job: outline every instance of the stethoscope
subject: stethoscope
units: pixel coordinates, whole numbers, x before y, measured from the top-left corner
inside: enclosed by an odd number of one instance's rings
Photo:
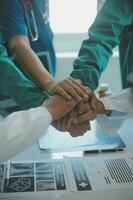
[[[38,40],[39,35],[38,32],[37,24],[36,22],[34,13],[31,2],[29,1],[31,0],[23,0],[23,3],[25,14],[26,19],[29,32],[31,39],[33,42]],[[46,25],[49,21],[49,20],[48,16],[47,11],[46,11],[43,16],[44,18],[44,22]],[[30,20],[29,18],[30,16],[33,22],[33,28],[32,28],[30,24]],[[32,29],[34,28],[34,30]]]

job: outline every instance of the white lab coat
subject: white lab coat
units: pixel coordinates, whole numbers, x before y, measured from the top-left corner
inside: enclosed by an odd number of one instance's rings
[[[7,117],[7,118],[2,119],[0,122],[0,162],[2,162],[9,159],[30,146],[36,142],[44,133],[47,128],[52,121],[52,116],[50,112],[45,108],[41,106],[37,108],[34,108],[24,111],[15,112]]]
[[[105,109],[110,110],[112,110],[112,112],[111,116],[99,115],[98,114],[97,120],[98,122],[107,133],[111,133],[113,132],[115,133],[127,119],[133,115],[133,89],[132,91],[131,87],[120,92],[119,94],[115,95],[110,95],[106,97],[100,99],[104,105]]]

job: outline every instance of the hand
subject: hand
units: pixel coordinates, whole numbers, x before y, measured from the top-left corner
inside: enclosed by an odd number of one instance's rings
[[[60,120],[56,120],[58,121],[54,121],[52,124],[56,129],[62,132],[67,132],[65,131],[69,132],[72,137],[76,137],[81,136],[89,130],[90,130],[90,126],[89,122],[85,122],[79,125],[77,125],[71,124],[71,125],[68,129],[63,127],[62,125],[62,121]],[[63,118],[62,120],[64,120]]]
[[[105,114],[106,112],[106,111],[102,102],[100,101],[95,97],[93,97],[95,100],[95,109],[93,106],[93,109],[89,101],[84,103],[80,103],[78,106],[81,113],[82,114],[77,115],[75,119],[73,119],[72,123],[77,124],[84,123],[82,122],[94,120],[97,116],[97,114],[101,114],[101,113]]]
[[[74,110],[74,109],[66,115],[60,119],[53,122],[52,124],[54,127],[62,132],[64,132],[68,130],[71,126],[71,123],[77,114]]]
[[[81,102],[68,114],[66,119],[64,121],[64,117],[63,120],[61,122],[61,128],[64,129],[68,129],[70,128],[72,124],[81,124],[81,123],[89,121],[95,119],[98,113],[99,111],[100,113],[100,108],[102,109],[100,102],[99,102],[94,93],[91,93],[91,95],[88,101],[86,102]],[[89,128],[91,128],[90,126]]]
[[[85,102],[89,101],[90,105],[94,111],[97,107],[97,100],[96,96],[92,90],[90,90],[92,89],[88,87],[90,91],[90,95],[88,96],[88,100]],[[80,115],[82,112],[82,102],[78,108],[78,111]]]
[[[57,81],[59,82],[52,80],[48,85],[47,83],[46,89],[48,93],[52,95],[54,94],[58,94],[62,96],[66,99],[69,100],[73,98],[80,102],[80,101],[84,100],[84,101],[88,100],[89,97],[91,93],[91,90],[87,87],[82,85],[80,81],[75,79],[71,77],[68,78],[62,81]]]
[[[73,99],[68,101],[62,97],[58,95],[54,95],[51,99],[47,100],[46,103],[44,101],[44,105],[49,111],[52,115],[53,119],[54,120],[52,121],[57,120],[61,118],[71,111],[76,105],[77,103],[77,101]]]
[[[73,123],[68,130],[67,128],[67,130],[70,134],[72,137],[76,137],[84,135],[87,131],[91,129],[90,127],[90,123],[88,122],[84,122],[80,124],[74,125]]]

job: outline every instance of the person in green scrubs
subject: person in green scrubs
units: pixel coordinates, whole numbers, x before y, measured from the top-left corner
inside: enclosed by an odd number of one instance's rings
[[[120,66],[122,85],[123,89],[133,86],[127,79],[128,74],[133,73],[133,0],[106,0],[103,6],[97,15],[93,23],[88,32],[88,39],[84,40],[81,46],[78,56],[74,62],[74,68],[71,74],[71,76],[77,79],[81,79],[82,84],[87,86],[93,91],[98,87],[100,77],[102,73],[106,68],[108,64],[109,60],[113,53],[113,48],[118,47],[119,50]],[[98,102],[94,92],[91,97],[88,102],[87,102],[82,105],[82,110],[80,116],[82,118],[81,122],[90,120],[92,118],[90,110],[92,108],[92,112],[96,113],[98,109]],[[113,75],[112,73],[112,77],[110,76],[112,79]]]
[[[57,101],[55,102],[59,102],[59,106],[62,110],[63,116],[65,115],[64,109],[66,103],[66,111],[69,110],[69,111],[74,108],[78,102],[77,100],[73,99],[67,100],[59,95],[55,95],[52,97],[49,96],[47,92],[43,91],[34,83],[25,76],[21,71],[12,61],[8,56],[5,47],[0,44],[0,94],[3,95],[8,95],[14,99],[16,103],[22,107],[24,109],[35,108],[39,106],[43,106],[46,107],[50,104],[51,100],[52,100],[56,99],[56,96],[59,96],[59,99],[62,99],[61,102],[57,99]],[[70,132],[71,136],[75,137],[80,135],[80,136],[84,134],[89,128],[89,124],[85,122],[79,125],[71,125],[68,129],[64,130]],[[55,124],[58,123],[55,120],[52,124],[55,128],[59,127]],[[52,104],[53,108],[55,105],[53,104],[54,102]],[[58,111],[57,113],[55,109],[55,113],[58,114]],[[59,109],[60,108],[56,109],[59,110]]]
[[[77,78],[81,80],[83,84],[89,86],[93,91],[97,88],[100,76],[102,72],[106,69],[109,59],[112,55],[113,48],[117,46],[119,47],[120,67],[122,83],[122,88],[124,89],[131,86],[127,80],[127,74],[130,74],[133,70],[133,0],[106,0],[102,8],[96,17],[95,21],[90,28],[88,32],[89,38],[83,41],[79,54],[77,58],[74,62],[74,69],[71,75],[75,78]],[[112,76],[113,78],[113,73]]]

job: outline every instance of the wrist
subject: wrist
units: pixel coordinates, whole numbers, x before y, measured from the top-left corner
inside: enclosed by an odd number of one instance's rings
[[[51,103],[51,99],[48,99],[44,101],[42,105],[43,107],[47,108],[47,109],[50,113],[52,116],[52,121],[56,120],[55,119],[55,112]]]
[[[56,115],[54,110],[51,106],[47,105],[46,107],[48,111],[49,111],[52,116],[52,122],[56,120]]]
[[[98,105],[99,103],[98,109],[99,107],[98,112],[100,114],[106,114],[108,116],[112,115],[111,114],[111,110],[106,110],[103,103],[99,100],[98,101]]]
[[[46,90],[48,93],[50,90],[50,89],[55,83],[56,82],[54,78],[52,77],[53,78],[46,79],[43,84],[43,90]]]

